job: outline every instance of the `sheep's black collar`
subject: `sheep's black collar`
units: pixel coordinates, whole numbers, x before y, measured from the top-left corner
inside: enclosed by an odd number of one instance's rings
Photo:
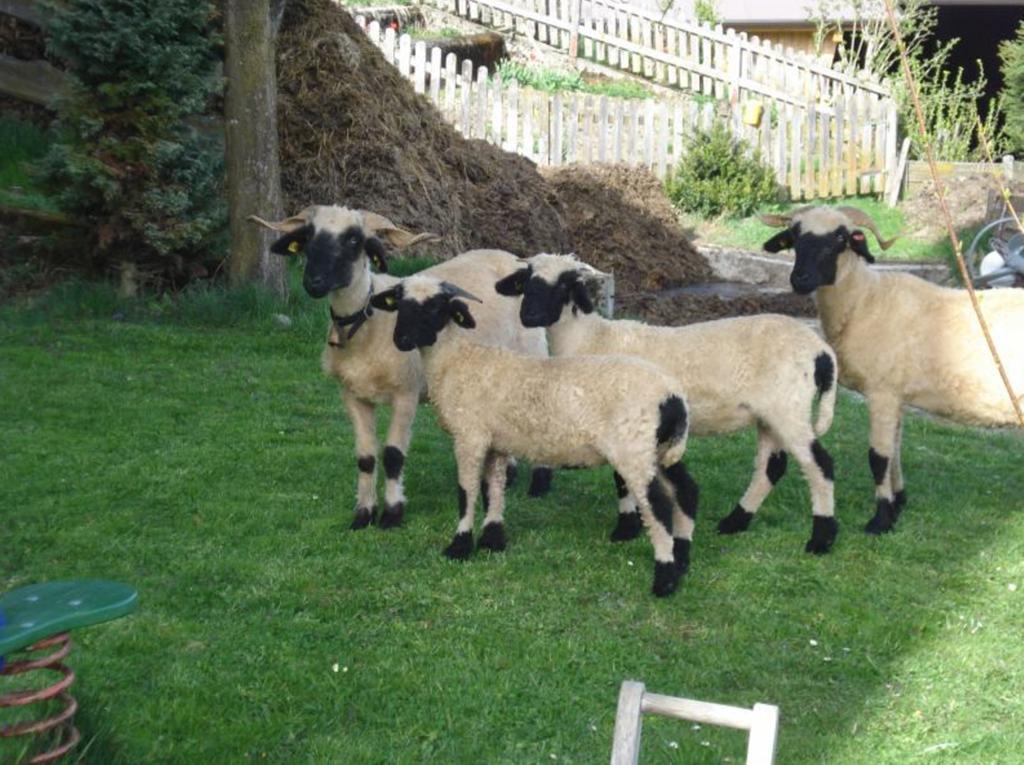
[[[373,289],[371,287],[364,304],[362,308],[356,312],[348,315],[340,316],[333,311],[333,307],[329,307],[330,314],[333,325],[342,333],[346,327],[350,327],[345,336],[349,341],[370,317],[373,313],[373,309],[370,304],[370,300],[373,295]],[[336,347],[342,347],[342,343],[333,342],[329,340],[329,345]]]

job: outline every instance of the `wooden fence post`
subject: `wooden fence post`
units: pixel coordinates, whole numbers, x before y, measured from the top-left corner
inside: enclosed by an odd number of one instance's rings
[[[645,687],[643,683],[634,681],[626,681],[621,685],[613,736],[613,749],[611,757],[611,765],[637,765],[640,749],[642,718],[642,703]]]

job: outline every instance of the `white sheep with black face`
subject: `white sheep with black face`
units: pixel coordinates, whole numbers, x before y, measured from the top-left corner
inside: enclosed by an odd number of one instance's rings
[[[834,515],[832,459],[818,440],[831,426],[836,391],[834,351],[809,328],[792,318],[776,315],[738,317],[677,327],[652,326],[638,321],[606,319],[595,313],[585,283],[600,272],[568,255],[538,254],[524,261],[522,268],[494,285],[499,294],[522,297],[519,316],[525,326],[546,328],[550,353],[556,357],[614,353],[634,355],[657,364],[674,377],[688,394],[691,433],[696,436],[717,435],[755,427],[759,435],[753,478],[737,506],[717,525],[721,534],[746,530],[768,493],[786,470],[788,453],[798,462],[810,488],[812,503],[812,534],[804,549],[817,554],[829,552],[838,531]],[[618,524],[612,534],[612,540],[632,539],[640,530],[633,498],[616,475],[620,503]],[[818,414],[813,418],[814,401],[820,398]]]
[[[796,293],[815,295],[824,333],[839,357],[840,382],[867,395],[870,423],[869,465],[876,485],[875,513],[865,530],[877,534],[889,531],[907,502],[900,460],[903,405],[909,404],[970,425],[996,426],[1017,424],[1016,416],[965,290],[940,287],[910,274],[881,272],[868,267],[874,260],[861,227],[871,230],[884,250],[894,241],[882,239],[873,220],[855,207],[809,207],[783,215],[761,216],[767,224],[785,228],[763,245],[770,253],[791,248],[797,253],[790,281]],[[1024,391],[1024,290],[997,289],[978,292],[979,303],[1016,394]]]
[[[374,308],[398,313],[394,331],[394,345],[403,352],[421,349],[430,398],[436,407],[442,426],[452,435],[458,468],[459,526],[445,554],[459,560],[471,554],[475,503],[481,472],[486,466],[490,499],[479,545],[493,550],[505,548],[503,516],[503,460],[510,454],[545,464],[583,467],[610,464],[635,496],[655,550],[654,594],[669,595],[688,566],[693,527],[692,483],[680,461],[686,446],[687,411],[682,387],[654,364],[633,357],[538,358],[477,341],[476,315],[482,305],[461,287],[424,275],[415,275],[372,297]]]
[[[384,273],[371,273],[371,262],[380,272],[388,269],[384,241],[397,250],[435,237],[430,234],[412,234],[375,213],[335,206],[313,206],[280,222],[269,222],[253,217],[254,221],[283,234],[270,249],[281,256],[306,254],[303,284],[311,298],[329,297],[332,320],[322,358],[322,370],[339,381],[343,401],[353,425],[358,467],[357,502],[352,529],[364,528],[376,519],[382,529],[399,525],[403,520],[406,501],[402,473],[418,404],[426,390],[420,354],[398,353],[392,341],[395,319],[392,314],[372,312],[370,297],[394,285],[398,280]],[[547,356],[544,333],[522,328],[506,302],[494,297],[477,309],[482,339],[536,356]],[[515,255],[497,250],[473,250],[427,270],[440,278],[457,279],[481,292],[518,265]],[[390,405],[392,414],[382,459],[386,478],[385,505],[377,520],[376,469],[377,457],[376,406]],[[536,469],[531,494],[541,493],[550,480],[550,469]]]

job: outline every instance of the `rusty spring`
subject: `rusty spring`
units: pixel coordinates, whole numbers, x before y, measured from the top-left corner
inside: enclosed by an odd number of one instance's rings
[[[81,737],[72,720],[77,710],[77,702],[67,691],[75,679],[75,673],[62,662],[70,652],[72,643],[67,632],[40,641],[25,649],[25,653],[40,651],[58,646],[57,650],[43,657],[10,662],[0,670],[0,675],[8,676],[21,674],[36,670],[47,670],[61,674],[61,678],[53,684],[38,690],[13,691],[0,696],[0,709],[24,706],[57,698],[62,704],[61,710],[50,717],[0,726],[0,739],[33,736],[48,740],[50,748],[46,751],[35,755],[28,762],[32,765],[55,762],[69,752],[79,743]]]

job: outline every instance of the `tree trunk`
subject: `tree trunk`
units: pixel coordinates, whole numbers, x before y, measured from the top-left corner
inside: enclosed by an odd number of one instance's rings
[[[286,289],[284,260],[268,252],[274,234],[245,220],[252,213],[271,220],[283,218],[277,135],[275,49],[270,12],[270,0],[225,0],[226,64],[225,130],[231,239],[229,273],[233,285],[259,281],[283,296]]]

